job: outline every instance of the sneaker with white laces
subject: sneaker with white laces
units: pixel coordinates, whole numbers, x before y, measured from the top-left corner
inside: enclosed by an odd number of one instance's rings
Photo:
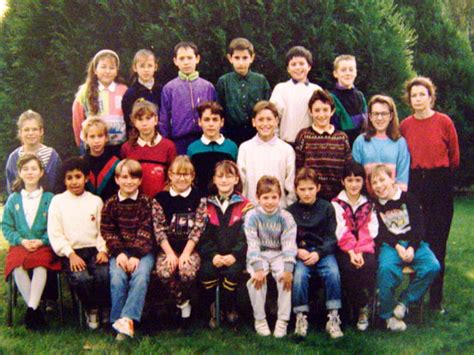
[[[341,322],[338,314],[329,313],[328,316],[329,319],[326,324],[326,330],[333,340],[334,339],[339,338],[344,336],[342,335],[344,335],[340,327]]]
[[[357,329],[361,331],[364,331],[368,329],[369,325],[369,320],[370,314],[369,307],[367,306],[360,308],[358,320],[357,325]]]
[[[123,317],[114,322],[112,326],[117,332],[126,335],[130,337],[134,337],[134,324],[132,319],[125,317]]]
[[[275,326],[274,332],[273,334],[275,338],[281,338],[287,335],[287,330],[288,322],[284,320],[277,320]]]
[[[393,313],[396,319],[397,318],[399,320],[403,320],[407,312],[408,311],[406,306],[402,303],[398,303],[394,309]]]
[[[255,320],[255,329],[258,335],[263,336],[267,336],[271,335],[271,331],[269,327],[266,319],[262,319],[264,320]]]
[[[98,328],[99,324],[98,309],[91,309],[93,310],[86,311],[85,314],[87,324],[89,328],[94,330]]]
[[[386,320],[386,322],[387,329],[388,329],[392,331],[405,331],[407,327],[404,321],[402,320],[400,320],[394,317],[392,317]]]
[[[307,315],[302,312],[298,312],[296,316],[295,331],[295,335],[302,337],[306,337],[308,328],[308,324]]]

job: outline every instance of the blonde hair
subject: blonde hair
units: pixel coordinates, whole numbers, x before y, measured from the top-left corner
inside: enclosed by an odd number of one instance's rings
[[[86,145],[85,141],[87,137],[89,131],[92,127],[96,127],[102,130],[102,131],[108,139],[108,128],[106,123],[100,117],[96,116],[90,116],[83,122],[82,127],[81,134],[81,138],[84,142]]]
[[[137,64],[139,60],[144,58],[153,57],[158,71],[159,65],[158,60],[156,56],[151,50],[147,49],[139,49],[135,54],[132,63],[131,71],[131,75],[132,83],[135,83],[138,79],[138,73],[134,71],[134,68]]]
[[[336,70],[337,70],[340,62],[343,61],[353,61],[357,64],[355,56],[347,54],[342,54],[344,55],[340,55],[335,58],[333,64],[333,69]]]
[[[38,113],[30,109],[20,114],[20,115],[17,121],[17,125],[18,129],[17,133],[17,137],[21,142],[21,131],[23,126],[25,122],[31,120],[36,122],[40,128],[40,129],[44,129],[44,122],[42,116]]]
[[[278,110],[274,103],[264,100],[260,100],[262,101],[257,102],[254,107],[253,110],[253,118],[257,118],[256,117],[260,112],[264,110],[268,110],[272,112],[272,113],[278,122],[279,121],[279,117]]]
[[[386,164],[379,164],[374,167],[373,168],[369,174],[369,181],[372,186],[372,179],[383,174],[385,174],[391,178],[392,178],[393,180],[392,171]]]
[[[115,177],[119,177],[123,171],[124,168],[127,168],[128,174],[133,177],[136,178],[140,178],[141,180],[143,173],[142,168],[139,162],[135,160],[131,159],[124,159],[118,163],[115,169]]]
[[[22,188],[24,188],[24,183],[20,176],[20,172],[23,167],[24,166],[31,161],[36,161],[40,169],[43,173],[43,175],[39,181],[37,186],[42,186],[44,189],[45,181],[45,176],[44,172],[45,172],[43,164],[40,158],[35,154],[31,153],[27,153],[22,155],[17,162],[17,170],[18,174],[15,180],[12,185],[12,191],[15,192],[21,191]]]
[[[364,136],[365,141],[369,141],[376,134],[376,130],[370,118],[372,107],[376,103],[388,105],[389,110],[392,118],[387,128],[386,133],[389,138],[393,141],[397,141],[401,136],[399,128],[399,120],[397,111],[396,106],[394,101],[391,97],[383,95],[374,95],[370,100],[368,104],[368,109],[369,119],[367,125],[367,130]]]

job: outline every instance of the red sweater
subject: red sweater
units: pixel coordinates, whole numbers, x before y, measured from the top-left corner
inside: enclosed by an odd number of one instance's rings
[[[162,138],[159,143],[152,147],[148,145],[143,146],[143,147],[138,144],[132,145],[128,142],[124,143],[121,149],[121,157],[136,160],[140,162],[143,170],[143,176],[140,190],[147,195],[152,198],[158,193],[162,191],[165,185],[167,176],[167,169],[176,156],[176,149],[174,143],[166,138]]]
[[[453,122],[447,115],[437,112],[426,119],[417,119],[412,115],[403,120],[400,126],[401,132],[407,142],[411,157],[411,169],[431,169],[444,167],[453,169],[458,167],[460,162],[460,156],[457,132]]]

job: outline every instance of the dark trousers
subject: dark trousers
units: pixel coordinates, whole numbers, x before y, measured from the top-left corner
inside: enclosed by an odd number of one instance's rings
[[[431,249],[440,263],[441,267],[441,271],[431,286],[430,293],[430,307],[435,309],[440,308],[443,296],[443,292],[445,265],[445,261],[447,242],[452,221],[454,208],[453,203],[453,195],[452,176],[451,171],[447,168],[438,168],[436,169],[414,169],[410,171],[409,192],[414,193],[422,207],[426,232],[426,236],[422,239],[429,243]]]
[[[82,258],[86,264],[86,269],[79,272],[73,272],[70,268],[69,259],[65,258],[64,260],[63,267],[67,274],[71,286],[76,292],[78,297],[84,306],[86,310],[89,310],[101,307],[110,308],[109,276],[108,263],[104,264],[96,264],[97,248],[84,248],[82,249],[76,249],[75,252],[78,256]]]

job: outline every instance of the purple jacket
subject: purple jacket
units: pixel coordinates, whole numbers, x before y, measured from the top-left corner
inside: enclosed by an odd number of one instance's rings
[[[173,140],[184,138],[189,135],[199,135],[201,132],[198,122],[199,117],[197,107],[203,102],[216,100],[216,95],[214,87],[210,82],[202,78],[198,78],[192,81],[186,81],[177,77],[166,84],[163,88],[161,96],[161,105],[159,121],[159,128],[162,135]]]

